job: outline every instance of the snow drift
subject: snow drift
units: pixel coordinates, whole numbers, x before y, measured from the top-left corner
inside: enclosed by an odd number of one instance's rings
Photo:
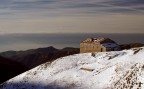
[[[118,51],[108,52],[88,53],[78,54],[60,58],[50,64],[51,63],[46,63],[39,66],[16,77],[2,84],[1,84],[0,88],[3,89],[144,89],[144,47],[140,47],[142,48],[136,48],[128,50]]]

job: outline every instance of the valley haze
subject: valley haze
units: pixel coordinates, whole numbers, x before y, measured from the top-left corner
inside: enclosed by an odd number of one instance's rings
[[[79,48],[80,43],[83,39],[88,38],[94,37],[92,38],[101,37],[106,37],[110,38],[115,41],[119,44],[123,44],[136,43],[144,43],[144,34],[114,34],[98,33],[73,33],[61,34],[57,33],[49,34],[32,34],[28,33],[30,34],[6,34],[0,35],[0,52],[12,50],[18,51],[23,50],[39,48],[47,47],[52,46],[60,49],[66,47],[74,47]]]

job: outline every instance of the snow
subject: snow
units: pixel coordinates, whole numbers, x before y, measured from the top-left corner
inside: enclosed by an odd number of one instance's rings
[[[73,55],[61,58],[58,59],[51,63],[46,63],[39,66],[22,74],[11,79],[4,83],[0,86],[0,89],[144,89],[144,47],[140,47],[142,48],[136,48],[128,50],[119,51],[105,52],[99,52],[92,54],[94,53],[86,53]]]

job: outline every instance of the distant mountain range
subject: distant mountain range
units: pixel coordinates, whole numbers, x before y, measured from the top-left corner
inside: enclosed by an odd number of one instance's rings
[[[140,47],[144,46],[144,44],[140,43],[131,43],[129,44],[121,44],[120,46],[122,50],[127,49],[135,48],[136,47]]]
[[[41,64],[46,62],[50,62],[60,57],[62,57],[70,55],[79,53],[79,48],[66,47],[66,48],[61,49],[57,49],[51,46],[49,47],[44,48],[32,49],[24,51],[8,51],[0,53],[1,56],[12,59],[13,60],[21,63],[30,69],[35,67]]]

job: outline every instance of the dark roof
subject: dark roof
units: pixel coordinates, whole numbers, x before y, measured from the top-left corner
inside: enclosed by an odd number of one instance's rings
[[[93,43],[91,42],[102,43],[100,44],[105,43],[116,43],[114,41],[108,38],[88,38],[84,40],[83,39],[82,43]]]

